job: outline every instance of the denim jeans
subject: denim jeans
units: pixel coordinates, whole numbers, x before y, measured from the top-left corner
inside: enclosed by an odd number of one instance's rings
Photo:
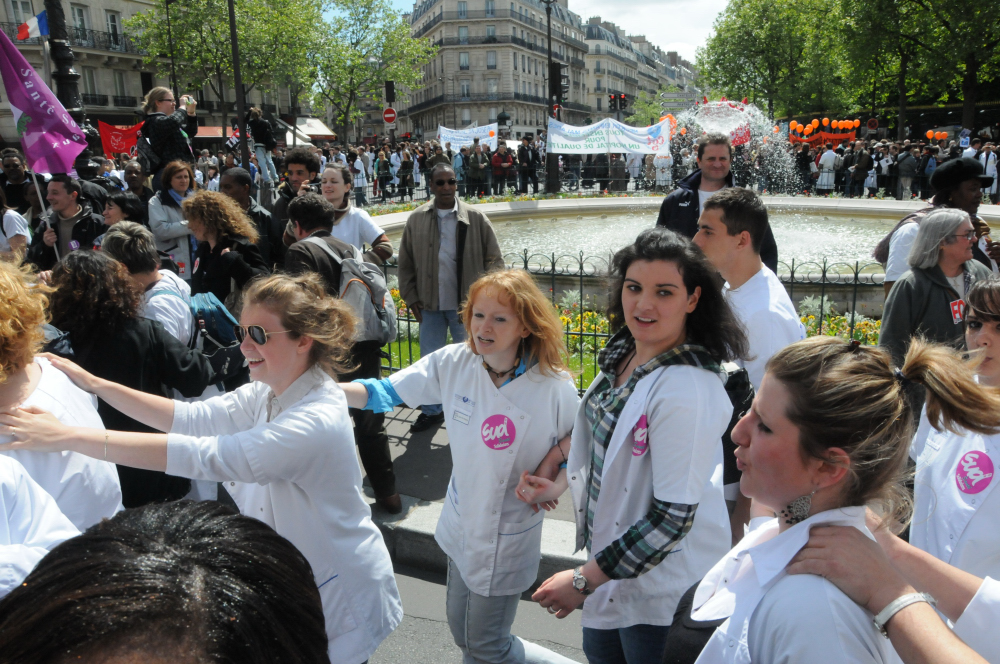
[[[449,626],[456,644],[463,653],[463,664],[577,664],[571,660],[536,644],[521,639],[510,633],[520,598],[520,594],[506,595],[482,596],[472,592],[463,581],[454,562],[449,558],[447,583],[446,610]]]
[[[265,149],[263,145],[255,145],[255,153],[259,168],[260,166],[262,177],[265,182],[269,182],[278,180],[278,175],[270,152]]]
[[[604,630],[583,627],[583,649],[590,664],[660,664],[663,658],[669,626],[659,626],[639,624],[624,628]]]
[[[438,311],[422,310],[422,321],[419,328],[421,357],[426,356],[446,345],[447,333],[450,329],[452,338],[455,343],[464,342],[466,338],[465,329],[457,310],[444,310]],[[431,416],[442,412],[442,404],[424,405],[420,407],[422,413]]]

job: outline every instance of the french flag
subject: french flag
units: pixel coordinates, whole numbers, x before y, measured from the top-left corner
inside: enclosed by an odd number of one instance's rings
[[[44,35],[48,37],[49,33],[47,21],[46,11],[43,11],[29,19],[23,24],[18,27],[17,40],[23,40]]]

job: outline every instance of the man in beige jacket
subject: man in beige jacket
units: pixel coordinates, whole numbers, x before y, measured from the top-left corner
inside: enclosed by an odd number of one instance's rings
[[[410,214],[403,232],[398,253],[399,293],[420,325],[420,353],[425,356],[445,345],[447,332],[451,331],[453,342],[465,341],[465,330],[458,312],[471,284],[485,272],[504,267],[504,262],[494,230],[488,218],[473,207],[458,200],[456,196],[457,180],[453,167],[438,163],[430,173],[430,189],[434,196],[432,201],[419,207]],[[442,406],[438,405],[421,406],[422,413],[410,428],[414,432],[422,431],[443,422]]]

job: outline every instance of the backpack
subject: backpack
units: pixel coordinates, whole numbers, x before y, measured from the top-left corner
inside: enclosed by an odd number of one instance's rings
[[[188,343],[188,348],[197,349],[201,339],[201,352],[209,361],[215,373],[213,382],[223,382],[240,375],[246,363],[233,329],[239,323],[212,292],[192,295],[189,306],[195,325],[195,331]],[[172,290],[160,290],[149,296],[168,295],[183,300],[182,296]]]
[[[142,133],[145,128],[145,122],[139,133],[137,141],[137,159],[146,174],[155,174],[161,165],[161,160],[154,150],[149,139]]]
[[[338,297],[350,305],[359,319],[354,342],[376,340],[383,345],[393,342],[397,337],[397,317],[394,302],[387,288],[384,275],[378,266],[364,260],[357,248],[352,246],[354,258],[342,258],[322,238],[310,237],[302,241],[321,247],[341,269],[341,278],[338,290]]]

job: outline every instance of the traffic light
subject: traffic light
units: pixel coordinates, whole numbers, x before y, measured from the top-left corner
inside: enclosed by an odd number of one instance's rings
[[[569,87],[568,66],[555,61],[551,63],[548,73],[548,88],[550,100],[564,101],[568,97],[569,91]],[[564,68],[568,71],[563,73]]]
[[[617,95],[613,94],[608,94],[609,100],[609,111],[614,111],[618,110],[618,99]]]
[[[385,81],[385,101],[387,105],[391,106],[395,101],[395,92],[394,81]]]
[[[628,101],[625,93],[621,93],[618,98],[618,110],[625,110],[628,105]]]
[[[565,101],[569,98],[570,92],[570,81],[568,69],[565,65],[561,65],[560,72],[561,72],[560,81],[560,100]],[[562,70],[565,66],[565,71]]]
[[[553,103],[551,116],[554,118],[557,117],[560,106],[559,104],[554,104]]]

